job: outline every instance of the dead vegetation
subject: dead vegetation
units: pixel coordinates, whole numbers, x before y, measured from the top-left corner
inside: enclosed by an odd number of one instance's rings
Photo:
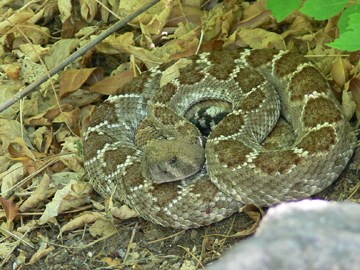
[[[96,195],[87,180],[83,166],[82,147],[82,135],[96,106],[108,95],[115,93],[121,86],[145,70],[162,63],[192,55],[198,52],[241,47],[286,49],[297,51],[310,57],[327,76],[349,119],[358,117],[360,104],[359,54],[342,55],[338,50],[323,45],[336,37],[336,17],[328,21],[315,21],[299,13],[294,13],[280,24],[276,22],[261,0],[251,3],[239,0],[215,1],[162,0],[158,4],[106,39],[79,59],[69,64],[66,69],[43,84],[35,91],[0,114],[0,183],[1,187],[0,210],[0,269],[202,269],[206,264],[220,257],[234,242],[253,232],[262,215],[261,210],[251,208],[220,223],[195,230],[179,231],[154,225],[136,217],[135,213],[126,206],[114,205],[111,198],[105,200]],[[115,23],[148,1],[111,1],[89,0],[10,1],[4,0],[0,2],[1,15],[0,24],[0,65],[1,87],[0,104],[9,99],[21,88],[33,82]],[[354,159],[342,177],[331,187],[317,197],[339,200],[349,199],[357,201],[359,197],[357,179],[359,164],[356,152]]]

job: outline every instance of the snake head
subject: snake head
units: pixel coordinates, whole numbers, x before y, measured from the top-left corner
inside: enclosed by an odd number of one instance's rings
[[[142,159],[142,174],[145,178],[150,180],[154,183],[162,183],[176,181],[185,179],[197,173],[203,168],[205,160],[205,154],[204,149],[201,144],[195,144],[188,141],[186,139],[180,138],[181,139],[167,140],[159,140],[153,141],[144,147],[144,151]]]

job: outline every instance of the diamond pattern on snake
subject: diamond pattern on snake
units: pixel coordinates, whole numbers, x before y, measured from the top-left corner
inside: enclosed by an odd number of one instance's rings
[[[283,202],[306,198],[323,190],[336,180],[352,156],[356,142],[355,135],[325,78],[315,65],[303,56],[292,52],[269,49],[251,50],[228,50],[204,53],[180,60],[174,65],[164,64],[150,70],[128,83],[115,95],[109,97],[96,111],[84,136],[84,149],[85,165],[91,182],[98,193],[105,197],[111,196],[120,203],[124,201],[144,218],[161,225],[185,229],[207,225],[221,220],[236,212],[243,204],[254,204],[260,206],[270,206]]]

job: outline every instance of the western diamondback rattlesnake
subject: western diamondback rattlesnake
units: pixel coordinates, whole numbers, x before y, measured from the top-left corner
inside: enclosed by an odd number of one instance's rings
[[[173,69],[167,69],[170,65],[164,64],[143,74],[124,86],[117,95],[111,96],[95,112],[84,138],[85,167],[96,190],[103,196],[112,196],[117,200],[124,200],[143,217],[161,225],[185,228],[203,226],[220,220],[235,212],[244,204],[255,204],[261,206],[270,206],[280,202],[305,198],[319,192],[331,184],[343,170],[352,155],[356,140],[355,136],[341,109],[324,77],[312,63],[299,54],[268,49],[261,50],[225,51],[200,54],[179,62]],[[280,113],[293,128],[294,138],[288,146],[266,149],[261,143],[277,123]],[[196,118],[200,111],[212,115],[215,122],[218,116],[224,117],[205,139],[188,119]]]

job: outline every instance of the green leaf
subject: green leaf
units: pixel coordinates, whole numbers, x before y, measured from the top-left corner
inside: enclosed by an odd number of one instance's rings
[[[358,5],[353,5],[348,7],[342,14],[338,22],[338,26],[340,31],[340,33],[342,33],[346,31],[351,30],[350,21],[350,15],[355,14],[359,14],[360,12],[360,4],[356,4]]]
[[[357,14],[352,14],[348,17],[350,17],[350,27],[348,27],[355,31],[360,31],[360,13],[355,13]]]
[[[360,39],[358,38],[360,35],[360,30],[355,30],[357,31],[352,31],[344,32],[344,33],[340,35],[340,37],[332,42],[327,44],[328,46],[342,50],[349,51],[355,51],[360,50]]]
[[[272,11],[273,16],[275,17],[278,22],[282,21],[283,20],[290,14],[295,10],[299,8],[302,2],[302,0],[268,0],[267,3],[267,8]]]
[[[348,0],[307,0],[304,4],[300,11],[309,16],[313,17],[317,20],[323,20],[328,19],[334,16],[340,12],[344,9],[348,2]]]

